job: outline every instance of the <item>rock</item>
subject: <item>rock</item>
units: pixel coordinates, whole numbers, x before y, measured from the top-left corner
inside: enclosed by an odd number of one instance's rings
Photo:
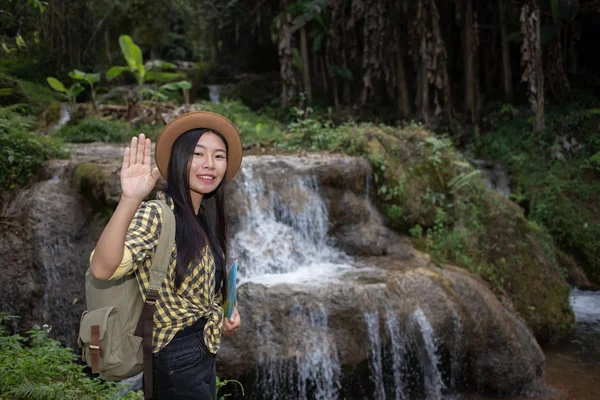
[[[438,390],[445,385],[503,392],[517,392],[543,374],[544,358],[532,334],[512,309],[509,297],[500,302],[480,278],[457,267],[433,265],[429,256],[414,250],[407,238],[391,230],[370,202],[370,165],[360,158],[321,153],[298,156],[246,156],[240,173],[228,188],[230,231],[233,241],[231,251],[242,255],[240,276],[247,280],[239,289],[239,306],[244,326],[234,338],[226,338],[219,354],[219,373],[226,377],[261,377],[259,390],[276,391],[292,381],[296,390],[325,393],[324,398],[334,397],[332,382],[345,382],[342,391],[353,387],[352,381],[360,382],[368,395],[376,382],[394,380],[390,368],[372,378],[377,353],[388,363],[393,359],[406,360],[406,368],[415,373],[414,385],[422,391]],[[114,207],[120,195],[118,174],[123,146],[97,143],[71,146],[71,160],[51,162],[39,182],[21,191],[3,207],[1,222],[15,227],[0,234],[0,256],[8,262],[5,274],[16,284],[0,296],[0,310],[21,314],[24,318],[19,328],[28,329],[31,323],[53,324],[53,334],[66,344],[73,345],[84,300],[84,277],[90,254],[103,224],[92,217],[99,207]],[[284,268],[276,253],[288,251],[291,266],[307,257],[306,248],[316,260],[327,256],[320,275],[305,275],[305,284],[290,278],[285,284],[277,279],[286,276],[271,273],[261,281],[249,280],[249,270],[270,259],[276,268]],[[489,212],[490,218],[499,218],[494,236],[514,226],[504,226],[498,212]],[[333,261],[347,263],[338,272]],[[399,357],[390,357],[391,352],[401,352]],[[260,225],[270,218],[271,225]]]
[[[524,324],[514,313],[503,306],[480,278],[461,269],[449,266],[437,267],[415,253],[401,262],[387,256],[363,260],[364,266],[346,274],[339,282],[317,285],[271,284],[245,283],[239,289],[239,307],[243,325],[235,337],[225,337],[217,361],[219,375],[226,377],[253,376],[266,365],[278,370],[291,363],[302,369],[302,359],[309,357],[306,351],[323,351],[307,344],[314,333],[314,324],[307,322],[307,315],[320,308],[325,310],[326,320],[324,333],[330,354],[320,355],[323,359],[336,359],[344,371],[367,362],[372,346],[365,318],[366,314],[377,312],[384,352],[390,352],[391,340],[385,326],[391,314],[400,321],[398,336],[421,338],[420,328],[412,322],[416,313],[422,312],[433,329],[439,354],[450,353],[452,357],[465,356],[456,363],[455,371],[444,371],[463,379],[470,387],[504,393],[516,393],[541,376],[544,370],[544,356],[534,337]],[[326,379],[322,375],[313,379]]]
[[[17,329],[28,330],[35,324],[41,325],[46,323],[52,326],[53,336],[69,346],[75,346],[75,338],[84,304],[84,276],[93,244],[91,234],[89,208],[83,198],[71,187],[69,161],[51,161],[48,171],[53,171],[49,179],[36,183],[20,192],[3,211],[3,220],[15,227],[10,231],[4,231],[0,241],[0,254],[4,263],[3,274],[11,289],[0,298],[0,309],[10,314],[21,316]]]

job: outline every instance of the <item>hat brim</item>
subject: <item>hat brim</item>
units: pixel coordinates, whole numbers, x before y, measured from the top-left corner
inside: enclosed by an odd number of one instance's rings
[[[225,182],[231,181],[241,166],[243,152],[241,139],[237,128],[227,118],[215,113],[204,111],[197,111],[184,114],[173,120],[164,127],[162,131],[156,139],[155,154],[156,163],[162,176],[166,179],[167,175],[170,156],[172,147],[177,138],[187,131],[203,128],[217,131],[224,137],[227,143],[227,168],[225,176]]]

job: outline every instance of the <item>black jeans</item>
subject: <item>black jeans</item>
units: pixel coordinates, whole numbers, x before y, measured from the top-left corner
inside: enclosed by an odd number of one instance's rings
[[[154,354],[153,363],[153,398],[157,400],[216,400],[216,378],[215,355],[209,352],[204,342],[203,329],[187,336],[182,337],[176,336],[165,348]]]

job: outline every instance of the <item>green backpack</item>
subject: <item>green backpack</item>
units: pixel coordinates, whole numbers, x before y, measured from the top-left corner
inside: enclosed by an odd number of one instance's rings
[[[153,316],[161,285],[168,271],[175,235],[175,217],[169,206],[163,200],[154,200],[162,209],[162,226],[159,240],[152,264],[151,276],[147,293],[143,294],[134,274],[128,274],[116,280],[99,280],[93,277],[89,270],[86,273],[86,310],[81,317],[78,344],[82,351],[82,358],[91,368],[93,373],[99,372],[101,379],[112,381],[117,381],[136,375],[143,371],[146,398],[152,395],[152,338]]]

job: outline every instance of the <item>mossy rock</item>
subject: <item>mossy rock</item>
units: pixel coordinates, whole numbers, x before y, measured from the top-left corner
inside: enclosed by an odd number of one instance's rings
[[[61,109],[61,103],[56,102],[51,104],[43,110],[38,117],[38,125],[41,129],[55,124],[59,121],[60,117]]]
[[[29,103],[29,98],[27,94],[18,80],[9,76],[5,74],[0,73],[0,106],[5,107],[13,104],[24,103]]]
[[[416,247],[430,254],[435,262],[461,266],[484,277],[499,297],[508,298],[541,342],[553,342],[567,335],[574,325],[574,316],[569,304],[569,286],[566,281],[566,273],[559,264],[559,253],[550,236],[542,228],[526,219],[521,208],[490,190],[475,168],[456,151],[450,141],[432,134],[416,124],[401,128],[369,124],[343,126],[323,133],[309,135],[305,146],[362,155],[369,159],[373,168],[375,200],[394,228],[402,233],[411,234]]]

